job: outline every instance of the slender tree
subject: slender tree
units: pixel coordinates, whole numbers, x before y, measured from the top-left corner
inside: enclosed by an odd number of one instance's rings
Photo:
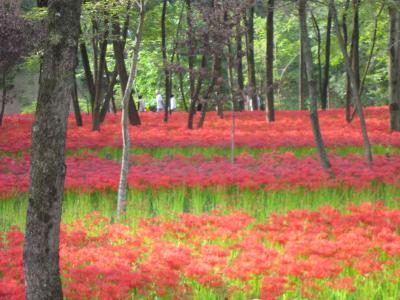
[[[360,98],[359,89],[359,83],[351,65],[350,59],[346,50],[342,34],[340,30],[335,4],[334,0],[330,0],[329,4],[332,11],[333,19],[334,20],[338,43],[342,52],[344,59],[346,70],[350,80],[352,99],[359,117],[360,121],[361,130],[363,138],[365,155],[370,165],[373,161],[371,146],[368,135],[365,119],[364,113]]]
[[[170,106],[171,88],[170,84],[171,82],[170,78],[171,76],[170,70],[168,68],[167,50],[166,41],[166,19],[167,5],[168,1],[167,0],[163,0],[163,5],[161,19],[161,49],[162,53],[164,70],[165,78],[164,77],[165,83],[165,97],[164,118],[164,122],[168,122],[169,110]]]
[[[331,37],[332,17],[332,13],[330,8],[329,7],[328,12],[326,31],[325,55],[324,75],[322,84],[321,95],[321,105],[322,109],[326,109],[328,106],[328,93],[330,74],[330,66],[331,44]]]
[[[121,165],[120,181],[119,181],[117,205],[117,215],[118,219],[126,209],[127,182],[129,170],[129,159],[130,139],[128,125],[128,119],[129,101],[131,96],[133,85],[136,75],[139,58],[139,54],[142,38],[144,26],[146,0],[139,0],[137,3],[139,11],[138,22],[138,26],[136,32],[131,61],[131,67],[122,103],[122,116],[121,121],[123,144],[123,151]]]
[[[36,118],[32,130],[32,143],[29,196],[26,225],[26,231],[24,247],[24,265],[27,299],[46,299],[50,300],[63,299],[59,267],[59,236],[65,175],[66,171],[64,156],[68,115],[71,96],[71,92],[74,88],[74,71],[76,64],[76,52],[78,43],[81,0],[50,0],[48,4],[48,37],[45,45],[36,114]]]
[[[390,104],[389,108],[390,114],[390,126],[391,130],[396,131],[400,131],[400,44],[400,9],[398,4],[392,3],[389,7],[390,26],[389,39],[389,82]]]
[[[303,51],[306,68],[306,72],[309,92],[310,98],[310,118],[315,140],[318,150],[321,162],[322,167],[327,171],[329,171],[331,167],[324,144],[320,129],[317,107],[317,92],[316,83],[314,79],[313,70],[313,65],[312,56],[307,26],[307,0],[299,0],[299,7],[300,29],[301,42]]]
[[[267,119],[270,123],[275,121],[274,98],[274,80],[273,76],[274,58],[274,0],[268,0],[266,30],[267,35],[266,39],[267,43],[266,52],[266,88],[267,102],[265,107],[267,115]]]

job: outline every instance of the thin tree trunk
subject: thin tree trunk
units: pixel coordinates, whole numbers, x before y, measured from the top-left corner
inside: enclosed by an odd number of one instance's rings
[[[116,67],[115,68],[111,76],[106,95],[105,94],[104,102],[101,109],[100,114],[100,122],[104,122],[105,118],[106,115],[110,108],[110,102],[114,103],[113,104],[113,109],[115,113],[116,107],[115,109],[115,104],[113,101],[114,91],[114,87],[117,81],[118,73],[118,71]]]
[[[385,6],[385,3],[383,3],[376,17],[375,18],[374,25],[374,29],[372,37],[372,43],[368,59],[363,76],[361,82],[359,90],[360,96],[361,97],[363,93],[365,83],[367,75],[368,75],[371,65],[374,54],[375,47],[377,38],[378,26],[379,18]]]
[[[358,92],[360,89],[360,78],[359,55],[359,8],[360,0],[352,0],[353,6],[353,29],[352,33],[351,54],[350,63],[352,68],[353,74],[354,72]],[[346,120],[351,123],[355,114],[351,112],[351,101],[354,97],[352,95],[351,78],[349,78],[351,83],[347,85],[346,104]]]
[[[5,111],[5,107],[7,98],[7,94],[6,77],[6,71],[4,71],[3,74],[2,83],[3,87],[2,94],[2,104],[0,112],[0,126],[2,126],[3,122],[4,113]]]
[[[125,92],[128,80],[128,74],[126,69],[124,53],[125,43],[123,36],[121,40],[121,29],[119,24],[113,21],[113,35],[117,37],[113,40],[113,44],[114,54],[120,82],[122,94],[126,93]],[[140,125],[141,123],[139,115],[131,94],[128,106],[129,104],[128,114],[129,120],[131,125]]]
[[[105,32],[100,48],[100,54],[95,83],[95,99],[94,104],[92,110],[92,131],[96,131],[100,130],[100,124],[101,122],[100,117],[101,101],[103,98],[103,85],[104,81],[103,76],[105,71],[107,47],[108,43],[107,38],[108,34]]]
[[[161,47],[163,60],[163,64],[165,77],[165,97],[166,95],[165,103],[164,118],[164,122],[167,123],[168,121],[170,106],[171,89],[170,84],[170,72],[168,68],[167,54],[166,43],[166,20],[167,0],[163,0],[163,4],[161,20]]]
[[[193,122],[194,116],[196,112],[196,105],[198,102],[203,80],[202,76],[200,75],[199,79],[198,79],[196,88],[193,96],[192,96],[188,120],[188,127],[189,129],[193,129]],[[203,55],[202,58],[200,70],[202,70],[206,68],[207,64],[207,59],[205,55]]]
[[[127,184],[129,169],[129,157],[130,141],[128,123],[128,118],[129,102],[131,97],[133,85],[136,75],[138,61],[141,41],[144,27],[145,7],[147,0],[140,0],[139,7],[140,12],[139,15],[138,26],[134,43],[132,58],[132,63],[122,103],[122,116],[121,120],[123,143],[123,152],[122,157],[120,178],[118,191],[117,208],[117,218],[120,218],[122,214],[126,211],[126,206]]]
[[[394,4],[389,6],[389,19],[390,17],[389,25],[390,23],[389,32],[389,84],[390,104],[389,108],[390,116],[390,126],[391,130],[396,131],[400,131],[400,63],[400,11],[398,7]]]
[[[330,9],[328,11],[327,25],[326,28],[326,35],[325,54],[325,58],[324,75],[321,92],[321,103],[322,109],[326,109],[328,106],[328,97],[330,66],[331,42],[331,37],[332,17],[332,13]]]
[[[78,127],[82,127],[83,125],[83,124],[80,107],[79,105],[78,92],[77,88],[76,75],[74,70],[74,78],[72,94],[72,101],[73,105],[76,124]]]
[[[246,38],[247,36],[247,49],[246,54],[247,52],[248,71],[249,93],[252,102],[252,106],[254,110],[258,110],[257,99],[256,97],[257,93],[256,74],[255,69],[254,46],[254,4],[249,9],[248,14],[248,18],[249,19],[245,18],[247,33]]]
[[[237,64],[237,76],[239,92],[241,99],[239,103],[239,110],[242,111],[244,110],[244,103],[245,99],[243,97],[244,83],[243,68],[242,55],[243,57],[242,36],[240,22],[236,25],[236,36],[237,52],[236,50],[237,58],[236,56]]]
[[[338,43],[344,57],[346,70],[350,78],[350,82],[352,94],[352,98],[357,111],[359,116],[364,145],[364,149],[367,160],[371,165],[373,161],[371,146],[369,139],[365,120],[364,113],[360,99],[359,92],[359,82],[357,82],[357,78],[352,68],[350,63],[350,59],[345,48],[343,37],[340,31],[338,19],[334,0],[330,0],[329,4],[332,10],[333,18],[334,20]]]
[[[267,34],[266,61],[266,86],[267,102],[266,109],[267,119],[270,123],[275,121],[274,98],[274,80],[273,76],[274,58],[274,0],[268,0],[267,16],[267,20],[266,22],[267,26],[266,30]]]
[[[317,51],[318,71],[318,89],[319,93],[318,94],[321,99],[322,97],[321,98],[322,85],[322,71],[321,52],[321,35],[320,30],[317,19],[316,18],[312,12],[311,13],[312,19],[316,35],[317,41]],[[321,101],[321,105],[322,107],[322,103]],[[324,109],[327,107],[323,108]]]
[[[306,8],[307,4],[307,0],[299,0],[299,11],[301,38],[303,47],[304,57],[306,68],[307,78],[310,97],[311,102],[310,105],[310,117],[314,135],[314,137],[318,150],[322,166],[326,171],[330,171],[331,165],[329,161],[323,140],[320,129],[317,107],[317,92],[316,83],[313,76],[313,65],[312,56],[307,26],[307,13]]]
[[[60,277],[59,262],[59,240],[63,193],[66,168],[64,156],[68,116],[71,93],[73,89],[74,71],[76,64],[76,54],[78,42],[81,1],[54,0],[49,2],[48,15],[49,40],[44,51],[36,117],[32,130],[32,142],[29,197],[26,224],[26,232],[24,246],[24,269],[26,288],[26,299],[31,300],[37,299],[46,300],[63,300],[63,295]],[[58,39],[50,38],[55,36],[62,37]]]
[[[303,44],[302,46],[303,41],[300,39],[299,60],[299,64],[300,68],[299,73],[299,109],[301,110],[305,110],[306,108],[305,102],[306,96],[306,88],[307,90],[306,83],[306,79],[307,81],[306,74],[306,68],[304,55]]]
[[[86,46],[84,42],[80,42],[80,48],[82,60],[82,64],[84,69],[86,81],[88,89],[90,100],[90,104],[92,109],[95,101],[95,91],[94,80],[89,61],[88,54]]]

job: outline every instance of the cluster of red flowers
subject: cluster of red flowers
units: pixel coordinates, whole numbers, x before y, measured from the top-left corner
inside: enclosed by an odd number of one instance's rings
[[[400,209],[388,209],[381,203],[374,204],[366,203],[360,206],[349,208],[347,214],[330,207],[323,207],[319,211],[295,210],[283,215],[273,215],[264,223],[257,223],[252,217],[240,212],[225,216],[217,212],[211,215],[179,215],[173,221],[156,218],[143,220],[134,234],[126,225],[110,224],[108,220],[95,213],[71,225],[62,227],[60,251],[62,276],[65,296],[69,299],[129,299],[134,295],[139,297],[172,296],[176,298],[193,295],[201,289],[205,289],[225,299],[239,293],[249,298],[275,299],[283,294],[311,297],[325,290],[341,290],[347,293],[355,292],[372,273],[379,284],[391,282],[395,285],[400,284],[398,264],[400,257],[400,237],[397,232],[400,225]],[[22,256],[23,234],[15,228],[6,233],[0,233],[0,299],[24,299],[24,282],[22,268]]]
[[[235,164],[230,164],[228,157],[216,156],[208,159],[201,155],[166,157],[162,160],[154,158],[149,155],[135,155],[131,157],[131,168],[128,178],[130,187],[139,189],[184,186],[192,187],[219,186],[229,186],[233,185],[243,188],[247,188],[271,190],[295,189],[301,187],[311,190],[318,189],[322,187],[340,187],[347,186],[361,189],[369,186],[374,182],[378,182],[400,186],[400,155],[375,156],[375,163],[370,167],[363,157],[355,155],[341,156],[331,156],[334,176],[327,174],[321,167],[316,157],[297,158],[291,153],[273,155],[265,154],[257,158],[244,154],[237,156]],[[66,157],[67,173],[65,184],[66,189],[82,190],[86,191],[111,189],[116,190],[119,178],[120,166],[117,161],[101,158],[93,154],[83,154],[79,156]],[[29,155],[19,159],[0,157],[0,195],[9,195],[14,192],[27,191],[29,178]]]
[[[186,125],[187,113],[174,113],[168,125],[163,123],[161,114],[153,113],[145,113],[141,115],[143,125],[138,128],[130,127],[132,143],[134,147],[156,147],[197,146],[201,147],[214,146],[229,147],[231,136],[231,116],[228,112],[223,120],[214,113],[208,114],[204,129],[198,130],[187,130]],[[314,141],[307,111],[278,111],[277,116],[277,121],[273,123],[266,123],[264,112],[245,112],[237,114],[236,135],[237,146],[277,148],[278,147],[301,147],[314,146]],[[84,127],[79,128],[75,125],[73,115],[70,116],[67,144],[67,149],[96,148],[110,147],[115,148],[121,147],[120,121],[120,115],[108,115],[99,132],[92,132],[90,116],[84,115]],[[350,124],[345,121],[343,109],[325,111],[320,113],[320,122],[325,141],[328,146],[362,146],[362,139],[357,119]],[[17,115],[15,116],[6,116],[3,127],[0,133],[0,151],[16,152],[30,149],[31,131],[33,115]],[[400,146],[400,133],[389,131],[388,108],[367,108],[366,113],[369,136],[373,144]]]

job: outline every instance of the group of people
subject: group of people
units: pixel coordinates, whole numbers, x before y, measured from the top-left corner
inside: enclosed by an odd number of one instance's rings
[[[164,111],[166,105],[163,100],[163,98],[159,91],[156,92],[155,106],[156,112],[159,112]],[[170,97],[169,105],[168,109],[171,113],[175,111],[176,111],[177,105],[175,96],[172,94]],[[142,96],[138,96],[138,108],[139,112],[145,112],[146,110],[146,105]]]

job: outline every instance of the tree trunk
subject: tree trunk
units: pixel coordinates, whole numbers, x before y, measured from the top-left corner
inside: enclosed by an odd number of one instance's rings
[[[90,101],[91,107],[92,109],[95,101],[95,90],[93,74],[92,73],[88,56],[87,48],[84,42],[80,42],[80,48],[82,60],[82,64],[84,69],[86,80],[87,85],[90,98]]]
[[[166,16],[167,4],[167,0],[163,0],[163,4],[161,20],[161,46],[163,61],[164,70],[165,78],[165,97],[166,95],[165,103],[164,118],[164,122],[167,123],[168,121],[170,106],[171,89],[170,84],[170,72],[168,69],[167,53],[166,44]]]
[[[121,214],[126,211],[127,178],[129,171],[129,159],[130,141],[128,123],[128,118],[129,102],[131,97],[133,84],[136,76],[137,67],[142,36],[143,32],[145,13],[145,4],[146,0],[140,0],[139,7],[139,17],[137,30],[133,48],[131,69],[129,75],[126,86],[126,88],[122,102],[122,115],[121,122],[123,142],[123,151],[121,165],[121,171],[118,191],[117,208],[117,218],[120,218]]]
[[[318,150],[321,161],[322,167],[327,171],[329,171],[331,167],[327,154],[321,133],[319,123],[318,113],[317,108],[317,92],[316,83],[314,79],[313,72],[313,65],[311,49],[310,44],[307,27],[307,13],[306,8],[307,4],[307,0],[299,0],[300,35],[303,47],[304,58],[306,67],[307,78],[310,98],[310,117],[314,135],[314,137]]]
[[[389,38],[389,84],[390,104],[389,108],[390,116],[390,126],[391,130],[396,131],[400,131],[400,63],[400,11],[398,7],[394,4],[389,6],[390,27]]]
[[[306,96],[306,88],[307,90],[306,83],[306,68],[304,54],[303,46],[303,42],[300,37],[299,62],[299,90],[299,109],[301,110],[305,110],[306,108],[305,102]]]
[[[266,30],[267,34],[266,61],[266,85],[267,103],[266,108],[267,118],[269,122],[275,122],[274,97],[274,80],[273,76],[274,58],[274,0],[268,0],[267,22],[266,20],[267,27]]]
[[[113,110],[115,113],[115,103],[113,103],[112,101],[114,94],[114,87],[117,81],[118,73],[118,71],[116,67],[115,68],[111,76],[107,91],[104,100],[100,113],[100,122],[104,122],[105,118],[106,115],[110,108],[110,103],[111,101],[113,104]]]
[[[199,79],[198,79],[196,88],[193,96],[192,96],[188,120],[188,127],[189,129],[193,129],[193,122],[194,116],[196,112],[196,105],[198,102],[203,80],[202,76],[200,75]],[[205,55],[203,55],[202,58],[200,70],[205,69],[207,65],[207,59]]]
[[[321,52],[321,35],[320,30],[317,19],[316,18],[312,12],[311,13],[312,19],[316,36],[317,42],[317,51],[318,71],[318,88],[319,94],[318,92],[319,98],[323,98],[321,97],[322,85],[322,71]],[[323,108],[324,109],[327,107]]]
[[[98,66],[96,75],[95,86],[95,99],[94,104],[92,110],[92,131],[99,131],[100,129],[101,118],[100,117],[101,102],[103,98],[103,88],[104,78],[103,78],[105,70],[106,62],[107,44],[108,46],[107,35],[107,31],[103,37],[100,48],[100,53]]]
[[[36,117],[32,130],[32,143],[30,177],[29,200],[26,223],[26,233],[24,247],[24,266],[26,289],[26,299],[31,300],[35,299],[47,300],[63,299],[59,265],[59,237],[65,174],[66,168],[64,158],[67,124],[71,93],[74,88],[74,71],[76,64],[76,54],[78,42],[81,5],[81,1],[54,0],[49,2],[48,15],[48,38],[44,51]]]
[[[242,43],[242,36],[240,22],[236,25],[236,36],[237,52],[236,50],[237,58],[236,56],[237,64],[237,78],[238,82],[239,94],[241,96],[241,100],[239,102],[239,110],[242,111],[244,110],[244,100],[243,96],[244,84],[243,67],[242,58],[243,54]]]
[[[72,101],[73,105],[76,124],[78,127],[82,127],[83,125],[83,124],[80,107],[79,105],[78,92],[77,88],[76,75],[74,70],[74,78],[72,94]]]
[[[256,76],[255,68],[254,47],[254,4],[249,9],[248,16],[245,20],[247,24],[246,23],[247,35],[247,52],[246,50],[247,55],[248,71],[249,93],[252,102],[252,106],[254,110],[258,110],[257,99],[256,97],[257,93]]]
[[[342,34],[341,34],[334,0],[330,0],[329,4],[332,11],[337,37],[338,43],[342,52],[345,62],[345,66],[350,79],[350,82],[352,97],[355,107],[359,116],[364,145],[364,149],[367,160],[371,165],[373,161],[371,146],[369,139],[365,120],[364,113],[360,99],[359,92],[359,83],[350,63],[350,59],[346,50]]]
[[[7,94],[6,77],[6,71],[4,71],[3,74],[2,83],[3,87],[2,94],[2,103],[0,113],[0,126],[2,126],[3,122],[4,113],[5,111],[5,107],[7,98]]]
[[[120,81],[121,89],[123,95],[125,92],[128,80],[128,74],[126,68],[124,54],[125,43],[124,39],[121,39],[121,31],[120,26],[117,22],[113,22],[113,35],[117,37],[113,41],[113,46],[116,64]],[[140,125],[141,123],[139,115],[131,94],[129,101],[128,115],[129,119],[131,125]]]
[[[360,88],[360,79],[359,56],[359,8],[360,0],[352,0],[353,6],[353,29],[352,34],[351,53],[351,57],[350,62],[352,70],[355,76],[355,80],[357,87],[358,92]],[[351,107],[351,98],[353,100],[351,83],[349,84],[347,85],[346,104],[346,120],[350,123],[353,119],[354,113],[352,116]],[[350,83],[351,79],[350,77]]]
[[[326,109],[328,106],[328,96],[330,65],[331,43],[331,37],[332,17],[332,13],[330,9],[329,8],[328,13],[326,32],[325,56],[324,76],[322,85],[321,96],[321,103],[322,109]]]

